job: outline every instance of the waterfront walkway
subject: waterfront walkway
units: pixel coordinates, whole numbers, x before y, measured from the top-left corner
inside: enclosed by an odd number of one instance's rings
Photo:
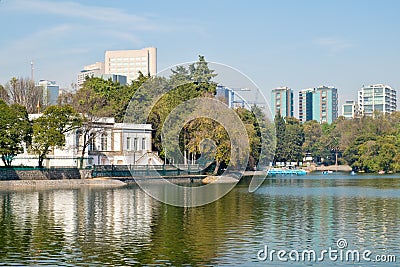
[[[169,177],[184,176],[186,177],[194,175],[201,175],[202,169],[197,165],[133,165],[99,165],[93,166],[92,173],[92,178],[101,177],[132,177],[139,178],[141,177],[146,178]]]

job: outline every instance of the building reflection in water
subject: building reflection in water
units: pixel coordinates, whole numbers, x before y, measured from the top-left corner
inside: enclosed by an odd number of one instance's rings
[[[247,185],[239,186],[218,201],[197,208],[177,208],[157,202],[137,187],[131,186],[126,188],[108,189],[85,187],[79,189],[0,192],[0,262],[21,265],[64,265],[84,265],[89,263],[96,266],[145,264],[200,265],[228,263],[248,265],[256,260],[255,252],[265,244],[277,249],[327,248],[334,245],[337,238],[345,238],[352,249],[362,248],[378,252],[399,253],[400,233],[400,208],[399,185],[394,182],[377,183],[373,180],[350,185],[343,181],[280,179],[270,179],[256,193],[249,193]],[[173,196],[174,192],[162,192]]]

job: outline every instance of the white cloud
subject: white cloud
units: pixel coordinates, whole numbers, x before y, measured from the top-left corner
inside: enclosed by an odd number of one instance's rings
[[[82,20],[89,20],[100,23],[123,24],[141,30],[154,30],[158,28],[155,24],[151,22],[147,17],[130,14],[121,9],[116,8],[85,5],[74,2],[58,1],[14,0],[16,1],[9,2],[4,7],[9,10],[34,12],[42,14],[52,14],[64,17],[76,18]]]
[[[139,37],[134,34],[127,32],[123,32],[107,31],[107,34],[110,36],[123,40],[127,41],[134,44],[141,44],[142,42],[142,41]]]
[[[69,35],[61,36],[65,38],[72,38],[76,46],[79,42],[84,46],[88,46],[92,45],[96,42],[107,42],[109,40],[120,41],[124,42],[128,41],[130,45],[140,46],[144,43],[139,36],[141,32],[168,30],[165,25],[159,26],[147,17],[128,13],[124,9],[81,4],[76,2],[68,1],[25,0],[8,1],[2,7],[1,13],[9,15],[15,14],[17,16],[21,16],[21,12],[33,15],[37,14],[43,17],[54,15],[58,17],[55,21],[64,21],[64,25],[48,25],[49,29],[44,30],[31,34],[30,40],[15,40],[19,43],[29,41],[35,42],[40,38],[35,38],[46,34],[46,31],[53,31],[48,33],[47,37],[51,37],[59,31],[69,31]],[[51,22],[55,19],[50,17],[44,19]],[[47,38],[48,43],[54,41]],[[29,28],[29,21],[25,26]],[[68,25],[69,29],[65,29],[66,25]],[[66,40],[68,44],[72,40]]]
[[[142,13],[138,10],[126,9],[120,5],[116,8],[97,5],[95,1],[41,0],[0,0],[0,19],[13,33],[5,36],[0,43],[0,85],[13,76],[30,75],[30,61],[34,60],[37,65],[38,77],[55,79],[65,80],[69,83],[83,65],[103,60],[105,50],[120,49],[139,49],[147,46],[149,41],[144,37],[156,33],[168,33],[181,28],[173,21],[166,21],[160,22],[156,14]],[[9,18],[17,23],[6,24]],[[109,6],[113,6],[114,2],[110,1]],[[157,46],[156,42],[151,44]]]
[[[349,48],[353,47],[354,45],[348,42],[342,40],[338,38],[332,37],[323,37],[315,40],[315,43],[327,49],[331,54],[335,54]]]
[[[13,55],[15,59],[22,54],[29,54],[31,55],[36,52],[43,51],[45,54],[45,50],[49,49],[49,45],[51,45],[51,41],[62,37],[68,34],[72,29],[71,25],[65,24],[60,24],[35,32],[18,39],[14,39],[7,43],[2,44],[0,53],[5,59],[9,55]]]
[[[81,65],[88,64],[93,60],[102,61],[101,54],[104,50],[123,47],[133,49],[140,48],[147,44],[141,38],[143,33],[164,31],[168,30],[166,25],[155,22],[154,15],[131,14],[128,9],[99,6],[72,1],[26,0],[9,0],[0,2],[0,16],[2,21],[6,22],[8,18],[21,18],[18,23],[7,26],[12,28],[15,33],[11,38],[4,38],[0,44],[0,66],[2,70],[0,74],[0,84],[10,76],[26,74],[26,65],[32,60],[39,63],[44,73],[50,72],[54,69],[63,69],[62,74],[67,75],[64,64],[78,65],[72,75],[80,70]]]

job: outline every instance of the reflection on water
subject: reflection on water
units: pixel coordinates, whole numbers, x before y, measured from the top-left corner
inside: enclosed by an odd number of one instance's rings
[[[239,185],[227,195],[218,201],[205,206],[194,208],[177,208],[160,203],[145,194],[136,186],[114,189],[103,189],[86,187],[79,189],[12,192],[0,191],[0,265],[57,265],[67,266],[108,265],[113,266],[141,264],[152,265],[272,265],[267,262],[258,262],[256,253],[266,244],[273,249],[324,249],[334,245],[337,239],[345,237],[351,249],[368,249],[377,254],[396,254],[400,261],[400,179],[364,176],[354,177],[334,175],[329,177],[319,176],[293,177],[267,180],[255,193],[249,193],[246,181]],[[273,262],[274,266],[285,263]],[[384,266],[396,266],[392,263]]]

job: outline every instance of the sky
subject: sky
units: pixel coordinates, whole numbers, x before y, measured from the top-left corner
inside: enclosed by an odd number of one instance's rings
[[[12,77],[30,77],[32,60],[35,67],[35,80],[44,79],[57,81],[62,88],[69,88],[76,80],[76,76],[83,66],[104,60],[104,50],[137,49],[152,46],[157,47],[158,71],[177,64],[196,60],[199,55],[204,55],[207,61],[222,63],[236,68],[251,78],[268,98],[272,89],[281,85],[293,88],[296,98],[299,90],[322,85],[334,86],[338,89],[340,104],[345,100],[356,100],[358,90],[364,85],[379,83],[387,84],[400,90],[400,1],[394,0],[377,1],[359,0],[293,1],[286,0],[276,1],[217,1],[213,0],[191,1],[133,1],[129,0],[107,1],[82,1],[0,0],[0,84],[4,84]]]

